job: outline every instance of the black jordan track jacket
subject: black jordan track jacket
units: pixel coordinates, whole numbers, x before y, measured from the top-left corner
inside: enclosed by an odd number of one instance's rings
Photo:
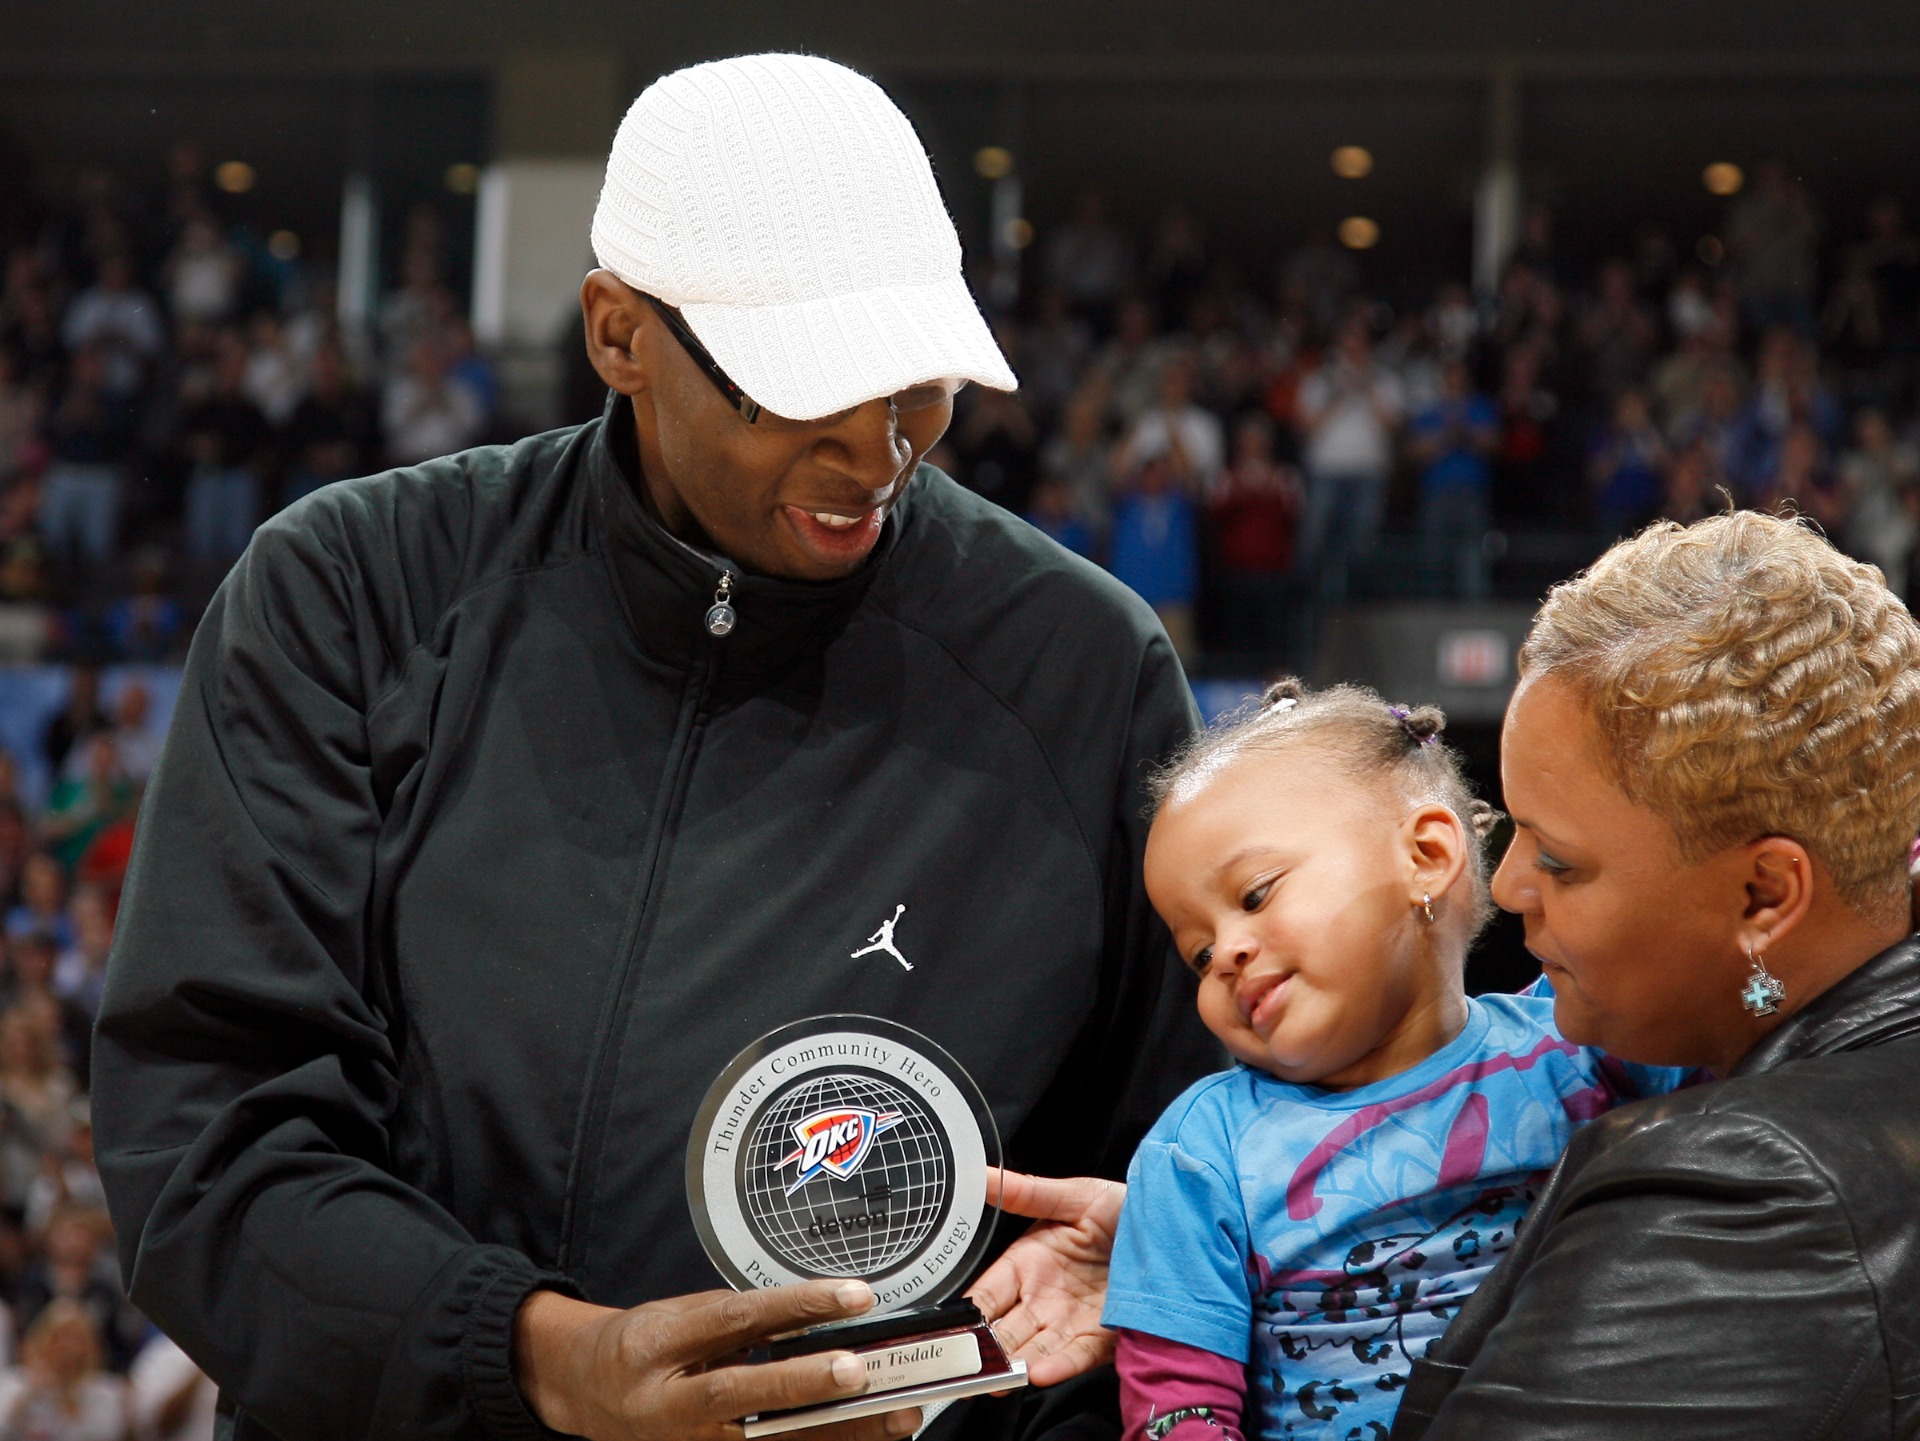
[[[616,397],[603,420],[323,489],[263,526],[203,620],[140,825],[93,1058],[99,1153],[132,1298],[218,1381],[238,1439],[541,1436],[511,1378],[510,1323],[527,1291],[545,1285],[618,1306],[718,1285],[690,1223],[682,1176],[690,1119],[710,1080],[745,1043],[785,1022],[832,1011],[879,1014],[930,1035],[979,1080],[1017,1167],[1120,1177],[1135,1140],[1165,1102],[1216,1059],[1140,881],[1145,773],[1194,725],[1192,700],[1152,613],[1111,579],[929,467],[919,470],[866,566],[848,580],[813,585],[731,573],[737,627],[718,638],[702,623],[727,564],[669,536],[639,503],[630,409]],[[891,947],[862,950],[891,917]]]

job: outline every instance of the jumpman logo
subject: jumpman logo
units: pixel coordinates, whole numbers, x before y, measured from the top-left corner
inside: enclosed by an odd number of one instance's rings
[[[851,953],[851,957],[856,959],[872,953],[883,951],[890,955],[908,972],[915,968],[894,945],[895,926],[908,907],[903,903],[897,905],[894,916],[882,922],[866,946]]]

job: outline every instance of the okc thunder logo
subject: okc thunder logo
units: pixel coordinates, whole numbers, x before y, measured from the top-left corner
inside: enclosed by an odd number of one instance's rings
[[[790,1195],[823,1171],[840,1180],[850,1179],[864,1163],[876,1138],[903,1120],[902,1112],[879,1113],[867,1108],[841,1107],[820,1111],[791,1124],[798,1147],[775,1164],[776,1172],[796,1163],[800,1169],[796,1178],[785,1190]]]

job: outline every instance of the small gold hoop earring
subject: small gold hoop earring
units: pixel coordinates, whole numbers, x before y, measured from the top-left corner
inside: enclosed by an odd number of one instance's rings
[[[1420,905],[1424,920],[1429,924],[1434,922],[1435,916],[1430,895],[1422,894]]]

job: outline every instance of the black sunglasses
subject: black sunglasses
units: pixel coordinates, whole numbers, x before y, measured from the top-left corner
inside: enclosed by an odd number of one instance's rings
[[[763,413],[761,406],[747,395],[725,372],[691,330],[676,310],[652,295],[645,296],[689,356],[748,424],[756,424]]]
[[[636,292],[644,296],[688,355],[747,424],[759,424],[764,417],[769,427],[775,429],[805,428],[818,422],[791,420],[767,411],[726,374],[675,308],[646,292]],[[966,382],[949,380],[910,387],[888,398],[888,403],[898,412],[912,411],[952,397]]]

